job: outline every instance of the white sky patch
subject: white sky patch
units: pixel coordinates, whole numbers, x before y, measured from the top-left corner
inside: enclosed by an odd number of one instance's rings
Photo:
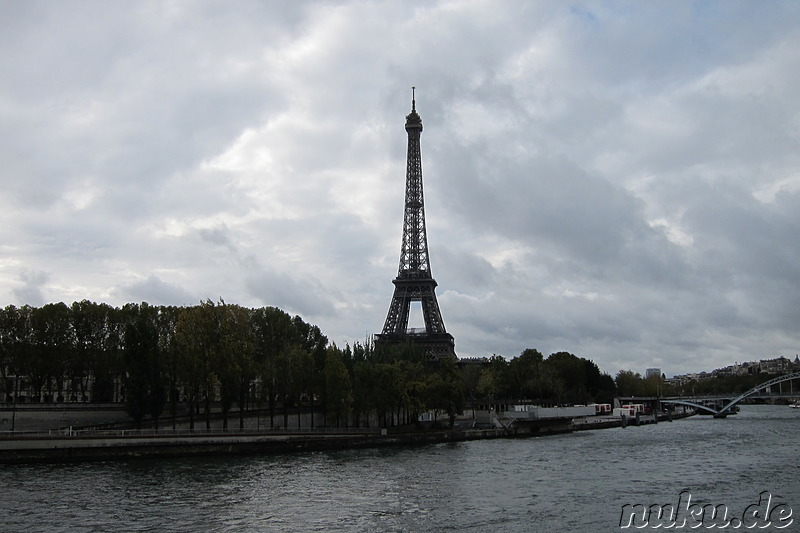
[[[312,130],[315,126],[310,119],[304,120],[298,115],[284,115],[257,130],[248,129],[222,154],[202,164],[199,171],[222,177],[233,188],[239,190],[249,203],[248,207],[257,210],[262,217],[273,219],[299,219],[311,212],[311,207],[305,202],[303,193],[314,181],[311,177],[302,173],[292,160],[280,155],[287,145],[286,135],[291,136],[302,130]]]
[[[800,191],[800,174],[776,181],[772,183],[764,184],[752,193],[756,199],[765,204],[770,204],[775,203],[778,193],[794,193]]]
[[[783,36],[778,36],[775,44],[759,51],[744,61],[715,68],[695,83],[686,88],[690,91],[707,91],[726,97],[745,97],[772,96],[776,90],[785,90],[784,79],[799,81],[800,75],[797,71],[800,66],[800,58],[797,53],[797,47],[800,42],[800,31],[795,31]]]
[[[507,132],[513,128],[513,117],[504,114],[500,114],[473,101],[462,101],[454,104],[451,109],[452,113],[451,119],[453,124],[448,125],[453,128],[461,141],[465,143],[470,144],[489,138],[494,138]]]
[[[509,81],[513,81],[530,77],[539,73],[544,72],[554,56],[554,45],[556,41],[555,36],[551,33],[547,33],[534,38],[527,48],[517,55],[509,59],[503,66],[499,75]],[[536,87],[530,87],[532,90]]]
[[[147,236],[151,236],[161,238],[171,238],[182,237],[199,232],[206,231],[212,231],[224,228],[235,227],[241,223],[241,219],[229,214],[222,213],[209,217],[179,220],[174,218],[169,218],[153,222],[152,224],[142,227],[137,233]]]
[[[557,287],[548,287],[542,292],[547,296],[554,298],[582,299],[590,302],[598,299],[601,295],[595,291],[588,291],[561,286]]]
[[[168,218],[153,223],[146,227],[145,231],[156,237],[180,237],[186,234],[189,225],[186,221],[178,220],[174,218]]]
[[[487,247],[478,254],[491,264],[496,269],[502,269],[508,267],[520,267],[525,263],[529,253],[529,251],[517,243],[510,247],[508,242],[498,246],[498,242],[494,242],[494,246],[487,242]]]
[[[91,206],[100,195],[99,191],[92,184],[92,180],[87,179],[80,184],[80,186],[66,192],[65,191],[64,198],[65,202],[73,209],[78,211],[83,210]]]
[[[337,172],[331,172],[326,177],[331,190],[330,198],[332,210],[356,216],[366,224],[378,224],[382,225],[394,219],[387,210],[385,206],[397,205],[395,195],[390,195],[388,191],[382,187],[384,178],[394,169],[387,166],[376,173],[375,168],[369,169],[359,168],[347,169]]]
[[[202,164],[199,170],[212,170],[226,172],[259,172],[267,174],[275,170],[273,157],[264,141],[268,139],[268,126],[257,130],[248,127],[225,152]]]
[[[690,246],[695,242],[692,236],[681,229],[679,225],[666,219],[662,218],[656,220],[648,221],[649,225],[654,228],[658,228],[662,229],[669,240],[674,244],[681,246]]]
[[[666,94],[654,99],[645,99],[633,103],[626,109],[627,121],[635,131],[646,132],[653,140],[663,142],[670,139],[685,138],[691,134],[693,121],[689,111],[680,106],[674,99],[675,94]]]

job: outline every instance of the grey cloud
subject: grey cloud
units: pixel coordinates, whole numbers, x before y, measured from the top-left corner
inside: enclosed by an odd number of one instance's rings
[[[165,282],[156,275],[152,274],[147,277],[135,282],[117,287],[112,291],[116,297],[120,298],[127,302],[146,302],[152,305],[193,305],[204,299],[205,295],[194,295],[177,284]]]
[[[12,292],[17,301],[22,305],[26,304],[37,307],[47,303],[43,290],[50,278],[50,274],[42,271],[26,271],[19,274],[19,279],[23,285],[12,288]]]
[[[245,305],[278,305],[313,321],[340,344],[379,330],[388,306],[399,255],[406,140],[403,124],[413,84],[425,127],[422,150],[431,258],[444,318],[462,355],[517,354],[523,349],[568,350],[596,360],[605,371],[661,365],[666,372],[707,369],[734,361],[797,350],[798,202],[797,108],[799,3],[777,1],[767,9],[748,3],[535,3],[512,0],[499,9],[491,3],[274,2],[239,4],[154,2],[4,3],[0,9],[0,160],[4,196],[0,197],[0,289],[10,297],[43,303],[48,299],[138,300],[177,304],[219,298]]]
[[[253,272],[244,281],[249,294],[265,305],[280,307],[288,312],[307,317],[323,317],[333,313],[334,308],[327,289],[314,280],[306,279],[298,279],[286,273],[264,270]]]

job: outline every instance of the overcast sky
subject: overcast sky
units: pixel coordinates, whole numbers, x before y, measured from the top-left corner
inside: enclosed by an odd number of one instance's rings
[[[316,325],[338,346],[381,331],[391,299],[400,254],[407,140],[404,125],[413,86],[423,123],[422,154],[430,258],[442,315],[460,356],[517,355],[527,347],[547,354],[564,350],[595,361],[607,373],[658,366],[668,375],[800,352],[800,2],[400,1],[303,2],[267,1],[0,1],[0,300],[4,306],[88,299],[120,306],[130,301],[189,306],[208,298],[250,307],[277,306]],[[410,326],[423,324],[416,308]]]

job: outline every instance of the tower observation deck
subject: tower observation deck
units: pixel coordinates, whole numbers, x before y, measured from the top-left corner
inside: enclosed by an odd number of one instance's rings
[[[408,136],[408,145],[403,233],[398,274],[393,281],[395,287],[388,314],[381,333],[376,336],[376,344],[397,344],[410,341],[423,347],[430,359],[455,358],[454,337],[446,331],[435,292],[437,283],[432,276],[431,272],[425,220],[420,139],[422,128],[422,120],[415,107],[415,95],[412,91],[412,111],[406,118],[405,128]],[[420,302],[425,328],[407,328],[411,306],[414,301]]]

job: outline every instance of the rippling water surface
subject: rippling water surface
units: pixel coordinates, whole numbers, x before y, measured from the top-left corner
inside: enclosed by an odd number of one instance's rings
[[[695,501],[723,504],[736,513],[755,503],[763,490],[794,509],[796,530],[800,532],[800,410],[779,406],[743,406],[741,413],[723,420],[701,417],[635,428],[598,430],[550,437],[483,441],[419,447],[259,456],[140,460],[62,465],[28,465],[0,466],[0,531],[341,531],[618,531],[622,504],[677,503],[679,493],[688,489]]]

